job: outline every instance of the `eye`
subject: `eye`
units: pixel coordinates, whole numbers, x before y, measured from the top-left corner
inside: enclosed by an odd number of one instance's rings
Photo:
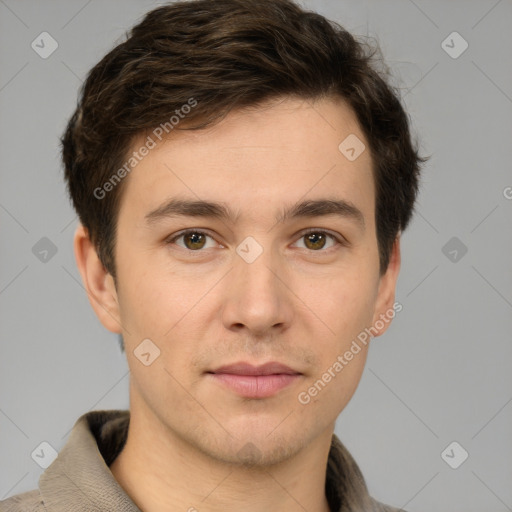
[[[199,230],[187,230],[180,233],[174,236],[166,241],[168,243],[176,243],[176,240],[183,239],[183,245],[179,244],[175,244],[181,247],[193,251],[197,251],[202,249],[207,248],[207,238],[214,240],[211,236],[204,232]]]
[[[184,249],[195,252],[214,247],[216,243],[212,236],[205,232],[197,229],[190,229],[181,232],[167,239],[166,243],[171,244],[175,244]],[[338,245],[346,245],[343,240],[332,234],[323,230],[311,229],[302,233],[297,243],[304,240],[304,248],[314,252],[324,252]],[[208,246],[208,238],[212,241],[213,245]],[[177,243],[178,240],[182,240],[182,243]],[[328,245],[330,240],[331,245]]]
[[[325,231],[319,230],[311,229],[306,232],[303,232],[299,240],[300,241],[304,240],[304,248],[311,250],[315,252],[320,252],[325,248],[330,238],[332,245],[327,247],[328,250],[334,247],[338,244],[343,246],[343,242],[335,236]]]

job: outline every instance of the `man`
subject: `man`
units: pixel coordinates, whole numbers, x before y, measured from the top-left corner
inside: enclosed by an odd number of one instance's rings
[[[360,470],[334,432],[336,419],[354,394],[362,374],[371,337],[383,334],[401,305],[394,300],[400,265],[400,235],[409,223],[418,189],[420,158],[411,141],[407,117],[394,92],[375,69],[367,50],[343,29],[287,0],[198,0],[167,5],[151,11],[124,41],[92,68],[62,140],[66,181],[80,224],[73,239],[77,263],[93,309],[106,329],[121,335],[130,371],[130,411],[92,411],[79,418],[64,449],[40,478],[38,489],[2,501],[0,511],[43,510],[49,512],[86,510],[159,511],[396,511],[370,497]]]

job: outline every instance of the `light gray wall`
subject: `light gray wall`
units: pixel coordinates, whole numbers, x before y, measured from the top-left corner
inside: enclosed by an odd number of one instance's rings
[[[411,511],[512,511],[512,345],[512,171],[512,58],[512,1],[309,0],[302,3],[337,21],[355,33],[376,38],[394,71],[424,151],[433,156],[425,168],[417,214],[402,240],[402,269],[396,298],[404,305],[386,334],[373,342],[365,374],[352,401],[339,417],[336,431],[358,462],[374,497]],[[128,368],[115,336],[104,330],[92,312],[75,267],[71,242],[76,220],[65,193],[58,153],[58,140],[71,113],[84,75],[145,12],[158,4],[152,1],[70,1],[0,0],[0,341],[0,499],[34,488],[42,471],[29,455],[44,440],[59,450],[77,417],[90,409],[128,408]],[[59,43],[56,51],[44,60],[31,47],[31,42],[45,30]],[[440,455],[454,440],[470,454],[467,460],[455,470]],[[36,257],[34,248],[46,236],[58,252],[43,263]],[[464,43],[453,32],[458,32],[470,46],[455,59],[441,47],[456,55]],[[461,448],[456,447],[446,460],[457,463]]]

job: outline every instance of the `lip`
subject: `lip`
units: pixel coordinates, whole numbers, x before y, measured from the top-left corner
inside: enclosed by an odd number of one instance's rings
[[[240,395],[247,398],[266,398],[274,395],[283,389],[289,386],[299,378],[302,374],[283,364],[276,362],[269,362],[258,366],[254,366],[249,363],[243,362],[239,362],[233,364],[222,366],[213,371],[207,372],[211,378]]]
[[[299,374],[301,373],[281,363],[272,361],[261,365],[255,366],[246,362],[239,362],[219,367],[219,368],[208,373],[221,374],[219,373],[227,374],[240,375],[261,376],[281,374],[285,374],[290,375]]]

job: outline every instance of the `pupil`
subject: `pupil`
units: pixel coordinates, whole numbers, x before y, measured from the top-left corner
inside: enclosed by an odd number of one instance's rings
[[[201,248],[204,243],[204,237],[202,234],[196,233],[192,233],[187,236],[187,237],[190,243],[190,244],[195,246],[191,248]],[[198,244],[199,244],[199,247],[193,245]]]
[[[314,248],[322,248],[324,244],[323,242],[325,242],[325,238],[323,234],[317,233],[312,233],[308,235],[307,234],[307,238],[310,243],[311,241],[314,246]],[[317,245],[320,240],[320,246]]]

